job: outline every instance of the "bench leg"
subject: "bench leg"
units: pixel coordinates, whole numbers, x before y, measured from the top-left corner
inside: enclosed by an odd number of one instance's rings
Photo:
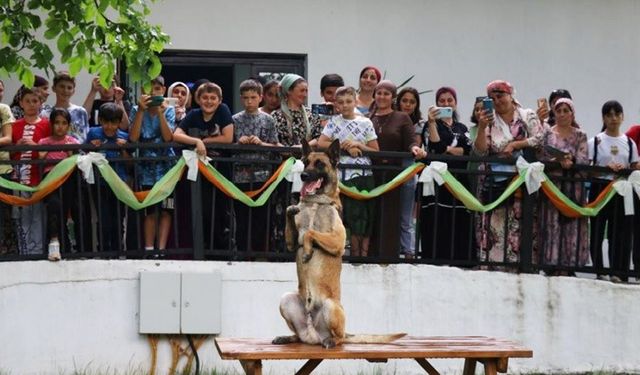
[[[422,358],[414,358],[423,369],[430,375],[440,375],[440,374],[426,359]]]
[[[483,360],[485,372],[485,375],[497,375],[497,359],[485,359],[487,360]]]
[[[476,365],[477,361],[474,359],[467,358],[466,360],[465,358],[464,366],[463,375],[474,375],[475,373]]]
[[[304,365],[301,369],[296,372],[296,375],[309,375],[322,361],[321,359],[310,359]]]
[[[246,374],[247,375],[262,375],[262,365],[261,360],[240,360],[240,362]]]

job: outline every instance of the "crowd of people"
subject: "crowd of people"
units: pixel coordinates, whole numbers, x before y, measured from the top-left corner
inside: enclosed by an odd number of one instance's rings
[[[477,97],[468,127],[457,110],[458,98],[454,87],[441,87],[423,113],[419,91],[411,87],[398,88],[392,81],[382,79],[380,69],[368,65],[361,70],[357,87],[347,86],[339,74],[326,74],[320,81],[320,93],[330,113],[314,113],[306,104],[310,84],[301,76],[287,73],[280,81],[245,80],[239,87],[243,110],[234,115],[224,102],[221,87],[204,79],[193,83],[173,82],[168,88],[160,75],[151,82],[151,90],[136,98],[137,105],[130,106],[116,80],[106,89],[95,78],[83,106],[72,104],[76,80],[64,71],[53,78],[54,106],[45,104],[49,94],[49,81],[37,76],[33,88],[20,87],[10,106],[0,104],[1,134],[0,145],[38,145],[90,144],[94,146],[176,142],[194,148],[199,155],[218,156],[208,145],[223,144],[300,147],[303,140],[320,149],[338,139],[343,151],[340,162],[346,165],[339,176],[345,185],[368,191],[393,179],[400,170],[429,155],[508,157],[557,162],[562,168],[548,173],[551,177],[565,175],[577,164],[609,167],[610,173],[571,172],[573,176],[589,180],[591,189],[585,190],[585,182],[559,180],[553,182],[580,206],[594,201],[619,171],[638,168],[639,125],[630,128],[626,134],[622,131],[623,108],[615,99],[602,105],[603,131],[590,140],[575,119],[576,110],[569,91],[560,89],[539,100],[537,109],[524,108],[516,99],[514,87],[504,79],[490,82],[482,96]],[[417,178],[413,178],[378,200],[359,200],[343,197],[343,221],[348,230],[350,255],[364,257],[373,254],[410,259],[419,255],[431,259],[517,263],[520,257],[522,205],[517,193],[497,209],[484,213],[471,213],[445,186],[437,188],[436,196],[423,197],[416,193]],[[611,281],[625,281],[618,271],[628,271],[633,253],[634,269],[640,260],[640,241],[632,235],[633,216],[625,216],[623,197],[617,196],[594,218],[566,218],[545,199],[538,200],[533,215],[545,224],[535,229],[536,250],[542,263],[562,267],[603,266],[603,242],[606,233]],[[15,235],[20,254],[40,253],[48,247],[50,260],[59,260],[62,252],[71,250],[66,233],[68,216],[79,228],[90,222],[90,210],[78,206],[77,173],[61,187],[62,194],[53,194],[44,202],[17,209],[2,204],[2,239]],[[249,216],[257,224],[271,217],[272,226],[252,225],[251,243],[238,243],[238,249],[264,251],[278,243],[284,229],[283,208],[292,202],[275,193],[273,205],[251,208],[236,203],[233,214],[236,227],[247,228]],[[483,203],[494,201],[505,190],[516,167],[512,163],[482,162],[476,167],[483,172],[471,180],[468,161],[447,157],[448,167],[465,187],[475,186],[474,192]],[[175,153],[171,148],[142,148],[133,156],[126,148],[108,147],[102,151],[108,159],[142,158],[135,162],[136,188],[147,191],[173,166]],[[84,191],[100,206],[98,250],[115,251],[122,243],[119,219],[125,208],[104,182]],[[30,162],[14,166],[0,163],[0,177],[35,187],[58,161],[70,155],[70,151],[0,153],[0,160],[51,160],[42,168]],[[165,250],[175,203],[172,196],[145,211],[142,231],[145,250]],[[246,162],[236,162],[226,173],[242,191],[267,180],[274,170],[268,163],[270,152],[248,152],[238,156]],[[225,231],[224,220],[211,221],[215,214],[206,207],[228,210],[225,196],[213,194],[211,184],[203,184],[203,227]],[[373,157],[375,151],[405,151],[407,158]],[[118,176],[127,182],[131,177],[125,163],[113,163]],[[91,234],[76,235],[79,247],[91,248]],[[558,270],[554,274],[568,275],[569,271]],[[44,233],[42,217],[48,217]],[[29,192],[15,192],[26,198]],[[414,226],[416,215],[421,225]]]

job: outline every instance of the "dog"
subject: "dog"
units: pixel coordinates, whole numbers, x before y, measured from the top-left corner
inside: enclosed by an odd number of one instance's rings
[[[289,251],[296,251],[296,260],[298,283],[298,291],[285,294],[280,301],[280,313],[294,334],[290,336],[278,336],[271,343],[276,344],[285,344],[301,342],[308,344],[319,344],[326,348],[331,348],[344,343],[387,343],[403,337],[404,333],[384,335],[349,335],[345,333],[345,315],[341,300],[341,289],[340,280],[346,235],[346,231],[341,219],[341,206],[338,187],[338,175],[337,166],[340,155],[340,144],[338,140],[334,140],[326,152],[312,152],[307,142],[302,142],[304,170],[301,175],[303,183],[300,195],[300,203],[287,208],[286,215],[285,240]]]

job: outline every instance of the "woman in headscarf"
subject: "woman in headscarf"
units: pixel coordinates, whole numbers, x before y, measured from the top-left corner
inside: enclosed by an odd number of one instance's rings
[[[546,173],[562,191],[566,195],[579,205],[586,203],[586,198],[583,194],[583,183],[574,181],[558,180],[560,176],[571,179],[577,177],[570,170],[574,164],[588,164],[588,157],[587,134],[581,130],[575,120],[575,108],[571,99],[561,98],[556,100],[552,109],[555,126],[545,128],[542,160],[559,162],[563,171],[553,170]],[[543,264],[551,266],[580,267],[585,265],[589,259],[588,235],[586,218],[580,218],[574,219],[563,217],[547,198],[540,201],[541,236],[539,236],[544,255]],[[566,271],[558,270],[550,273],[556,275],[568,275]]]
[[[494,112],[483,111],[478,118],[478,131],[473,147],[475,153],[482,156],[498,156],[508,158],[516,158],[521,155],[525,149],[538,147],[542,142],[543,128],[534,110],[522,108],[515,99],[513,86],[505,80],[496,80],[487,85],[487,94],[494,102]],[[476,239],[479,251],[478,255],[480,262],[518,263],[520,258],[520,234],[521,202],[513,194],[502,206],[486,213],[478,215],[476,222]],[[490,169],[489,175],[479,177],[480,198],[485,203],[497,199],[509,182],[511,176],[492,174],[496,171],[516,173],[515,166],[498,163],[486,163],[481,169]]]
[[[356,109],[362,114],[366,116],[369,112],[370,108],[374,101],[373,93],[376,86],[381,80],[382,76],[380,70],[373,66],[366,66],[361,71],[359,77],[359,85],[358,94],[356,98]]]
[[[177,81],[172,84],[168,87],[167,97],[177,99],[177,103],[175,106],[175,122],[176,128],[184,118],[186,114],[190,107],[190,93],[189,88],[184,82]]]
[[[421,220],[421,245],[423,257],[447,262],[454,261],[469,261],[475,258],[472,254],[472,223],[471,216],[463,204],[459,201],[444,187],[436,187],[438,195],[425,197],[422,201]],[[457,106],[457,92],[451,87],[441,87],[436,91],[435,100],[437,106],[431,106],[428,111],[428,120],[423,129],[422,137],[427,145],[428,153],[460,156],[469,155],[472,145],[469,135],[467,126],[458,121]],[[447,160],[448,170],[467,170],[467,161]],[[468,186],[466,174],[453,174],[464,186]],[[451,116],[439,109],[446,107],[451,108]]]
[[[280,108],[274,111],[271,114],[276,122],[276,129],[278,132],[278,139],[283,146],[298,147],[302,144],[302,140],[305,139],[312,145],[316,142],[322,131],[320,124],[320,117],[313,115],[309,109],[305,107],[308,91],[307,81],[303,78],[296,74],[286,74],[280,82]]]
[[[417,145],[414,125],[409,115],[401,111],[395,111],[393,105],[398,92],[394,83],[384,79],[376,85],[374,92],[374,101],[370,115],[378,140],[380,151],[411,152],[414,158],[426,158],[426,152]],[[384,194],[378,201],[378,209],[377,222],[374,226],[374,235],[371,242],[373,248],[377,248],[381,257],[388,258],[396,258],[402,250],[407,258],[414,257],[414,250],[409,243],[401,244],[401,231],[400,220],[403,207],[401,203],[401,189],[397,188]],[[376,185],[380,185],[389,181],[399,173],[401,167],[410,163],[412,159],[403,160],[398,158],[390,159],[376,158],[375,165],[398,166],[398,169],[388,170],[378,170],[374,172]],[[408,214],[411,215],[412,205],[404,205],[405,209],[409,210]],[[381,227],[384,231],[384,237],[378,231]]]

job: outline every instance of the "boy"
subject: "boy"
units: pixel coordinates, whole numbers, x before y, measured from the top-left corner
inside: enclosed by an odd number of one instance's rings
[[[626,216],[624,208],[624,198],[616,194],[614,198],[603,208],[597,216],[591,219],[591,255],[594,265],[598,271],[603,268],[602,253],[602,244],[605,228],[607,228],[609,266],[611,273],[610,281],[615,282],[627,281],[626,277],[617,273],[628,271],[633,230],[629,230],[632,226],[632,216]],[[624,118],[623,109],[619,102],[612,100],[605,103],[602,108],[604,131],[588,141],[589,160],[596,166],[604,166],[609,168],[614,172],[629,168],[636,168],[639,160],[637,147],[633,141],[621,132],[620,128]],[[593,177],[590,192],[590,200],[592,203],[607,184],[616,176],[611,173]],[[598,279],[603,279],[604,275],[598,275]]]
[[[64,108],[69,112],[71,119],[69,134],[75,138],[80,143],[84,143],[86,138],[89,127],[89,121],[87,111],[82,107],[71,103],[70,100],[75,93],[76,83],[75,78],[70,76],[69,72],[63,71],[56,74],[53,81],[53,91],[56,95],[56,99],[55,108]]]
[[[83,105],[89,116],[89,125],[92,127],[96,127],[100,126],[97,119],[99,109],[102,104],[111,102],[117,104],[123,111],[122,121],[119,125],[120,130],[127,131],[129,127],[129,119],[127,115],[130,109],[130,103],[124,100],[125,92],[118,84],[115,75],[109,88],[105,88],[101,85],[99,77],[94,77],[90,90],[85,100]],[[100,94],[100,99],[95,99],[96,94]]]
[[[206,82],[199,86],[195,94],[195,98],[199,104],[200,108],[191,110],[176,129],[173,135],[173,141],[189,145],[195,145],[196,152],[201,156],[207,155],[206,144],[224,143],[228,144],[233,142],[234,126],[232,117],[228,106],[222,102],[222,90],[216,83]],[[205,235],[205,246],[217,245],[221,247],[227,248],[226,237],[231,229],[226,225],[225,220],[229,221],[228,215],[224,215],[222,220],[215,220],[214,235],[215,245],[208,236],[211,232],[213,185],[207,181],[203,181],[202,186],[203,227]],[[215,194],[216,198],[215,206],[217,211],[228,212],[229,200],[224,194]],[[216,152],[212,151],[207,154],[214,157],[219,155]],[[223,169],[224,165],[217,169]]]
[[[152,86],[151,95],[140,95],[138,106],[133,107],[130,116],[133,120],[129,132],[129,138],[130,142],[155,143],[172,142],[172,134],[175,128],[175,108],[165,104],[155,105],[151,102],[152,96],[164,96],[166,89],[163,76],[159,76],[151,81]],[[144,231],[145,250],[153,250],[156,233],[156,227],[158,227],[157,249],[165,250],[171,224],[171,216],[174,206],[174,197],[169,197],[154,207],[149,207],[145,210]],[[168,171],[176,163],[172,160],[160,160],[158,161],[140,161],[136,163],[137,173],[139,180],[139,184],[142,190],[150,190]],[[141,148],[138,156],[145,158],[166,158],[175,156],[174,150],[170,148]],[[161,210],[160,221],[158,225],[158,210]]]
[[[98,233],[100,246],[100,251],[119,251],[122,247],[122,235],[121,230],[124,214],[124,207],[103,179],[95,185],[94,204],[99,213]],[[86,143],[99,147],[113,145],[124,146],[127,142],[128,134],[118,128],[124,116],[124,110],[113,102],[108,102],[101,105],[98,112],[98,120],[101,126],[92,128],[88,132]],[[98,150],[110,160],[110,164],[123,181],[127,181],[126,169],[123,161],[117,161],[112,159],[129,158],[129,154],[125,149],[111,148]]]
[[[321,78],[320,85],[321,95],[325,102],[325,104],[333,106],[335,115],[339,115],[340,109],[336,107],[336,90],[340,87],[344,87],[344,80],[340,75],[336,74],[326,74]],[[330,116],[324,117],[323,115],[321,118],[321,124],[323,128],[330,121]]]
[[[377,137],[372,122],[368,118],[356,115],[356,90],[352,87],[341,87],[336,92],[336,102],[341,111],[340,115],[332,117],[320,136],[318,143],[319,147],[327,148],[333,140],[339,139],[341,148],[348,152],[350,156],[340,156],[340,164],[350,164],[363,165],[364,169],[347,169],[342,172],[341,178],[346,186],[354,186],[361,190],[365,189],[371,191],[374,186],[372,171],[368,168],[371,164],[370,158],[362,155],[362,151],[379,151]],[[344,225],[350,230],[351,248],[351,255],[367,257],[373,223],[374,208],[372,200],[360,201],[343,197],[343,203]]]
[[[250,79],[243,81],[240,85],[240,95],[245,110],[233,115],[234,129],[234,136],[238,143],[244,145],[271,146],[277,146],[278,142],[277,133],[275,126],[275,122],[271,116],[259,110],[259,105],[262,99],[262,86],[259,82]],[[236,204],[235,209],[238,228],[250,228],[251,238],[239,241],[238,246],[241,251],[246,251],[250,240],[252,251],[266,251],[267,237],[267,229],[266,225],[268,214],[268,206],[250,208],[242,204]],[[269,153],[263,152],[253,153],[241,153],[236,157],[244,159],[257,160],[257,164],[246,164],[238,163],[234,165],[233,180],[242,191],[252,190],[268,179],[272,170],[269,164],[260,163],[260,161],[267,161],[271,159]]]
[[[13,144],[25,146],[35,146],[40,139],[50,136],[51,132],[48,119],[42,118],[39,115],[42,102],[41,97],[37,91],[27,88],[23,88],[19,104],[25,116],[13,123],[12,132]],[[29,206],[14,207],[14,217],[18,218],[17,227],[18,248],[20,254],[41,254],[43,250],[43,221],[44,207],[42,201]],[[12,159],[26,162],[26,164],[18,164],[15,168],[16,179],[22,184],[30,186],[37,186],[41,179],[41,166],[29,162],[40,158],[38,152],[27,150],[13,153]],[[21,197],[30,197],[32,193],[20,192]]]

